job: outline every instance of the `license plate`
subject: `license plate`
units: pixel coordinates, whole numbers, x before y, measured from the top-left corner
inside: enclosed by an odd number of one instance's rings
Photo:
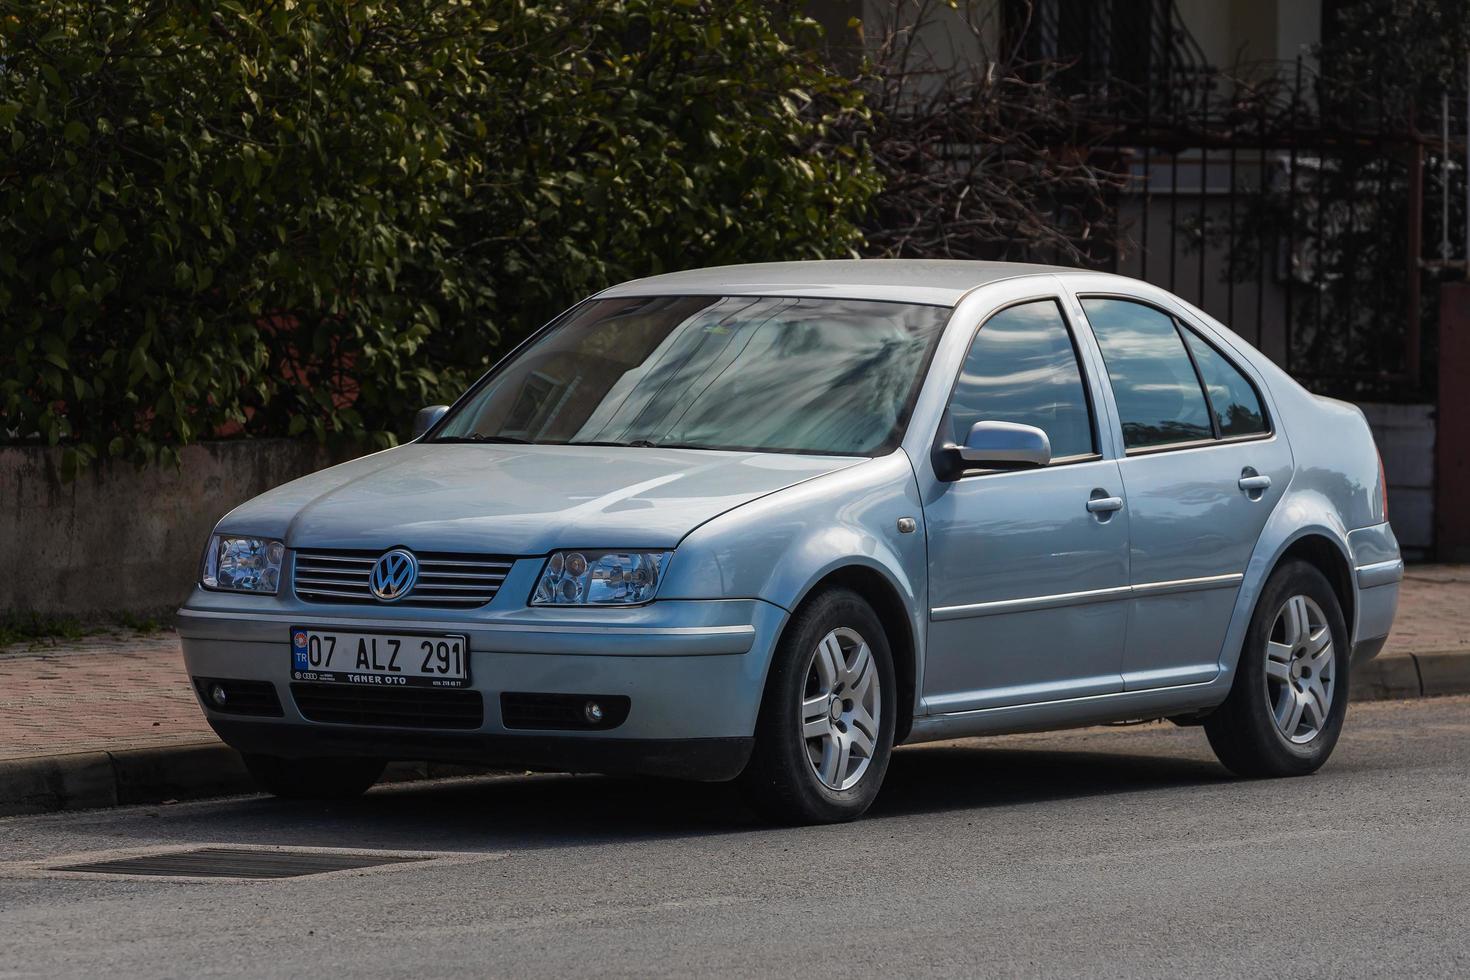
[[[293,627],[291,631],[292,678],[301,681],[387,686],[464,688],[469,680],[468,645],[464,635],[365,633],[342,630]]]

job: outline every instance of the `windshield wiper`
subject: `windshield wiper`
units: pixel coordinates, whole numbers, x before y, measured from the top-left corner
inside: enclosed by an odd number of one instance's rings
[[[638,439],[629,441],[603,440],[539,443],[520,437],[500,435],[487,435],[478,433],[462,436],[445,436],[428,440],[432,444],[478,443],[483,444],[554,445],[632,448],[689,449],[708,449],[712,447],[691,443],[665,442],[657,442],[647,439]]]
[[[575,446],[626,447],[639,448],[658,448],[660,445],[646,439],[639,439],[630,441],[604,440],[573,441],[564,443],[564,445]]]
[[[531,444],[531,441],[523,438],[500,435],[486,435],[477,433],[465,436],[447,436],[435,438],[427,441],[437,444],[470,443],[519,444]]]
[[[599,446],[637,448],[685,449],[707,449],[711,447],[691,443],[669,442],[657,442],[646,439],[638,439],[629,441],[617,441],[603,440],[568,442],[564,445],[579,446]]]

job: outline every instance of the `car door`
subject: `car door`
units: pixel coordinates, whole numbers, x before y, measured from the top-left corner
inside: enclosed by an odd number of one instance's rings
[[[931,617],[923,681],[924,711],[942,713],[1111,693],[1122,690],[1120,668],[1127,613],[1128,518],[1117,461],[1102,453],[1094,407],[1097,391],[1081,365],[1075,338],[1058,299],[1047,297],[1010,306],[991,315],[976,332],[952,391],[939,439],[961,444],[975,421],[1000,421],[1034,425],[1047,433],[1054,455],[1049,465],[1028,470],[959,472],[932,485],[924,505],[928,541]]]
[[[1265,523],[1291,476],[1291,454],[1286,442],[1273,434],[1265,404],[1250,377],[1196,327],[1169,311],[1123,295],[1078,296],[1102,355],[1123,437],[1122,481],[1129,501],[1131,602],[1123,677],[1127,691],[1205,682],[1217,675],[1223,641],[1248,561]]]

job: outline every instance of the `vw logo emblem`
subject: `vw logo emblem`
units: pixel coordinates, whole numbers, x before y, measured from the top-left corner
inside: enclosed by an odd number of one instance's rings
[[[418,562],[415,556],[405,549],[394,549],[383,554],[372,567],[369,579],[369,587],[374,596],[385,602],[396,601],[408,593],[415,585],[418,575]]]

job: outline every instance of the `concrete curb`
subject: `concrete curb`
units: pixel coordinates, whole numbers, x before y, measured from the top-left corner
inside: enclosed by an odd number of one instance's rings
[[[259,792],[238,753],[219,741],[171,746],[0,760],[0,816],[158,803]],[[492,770],[453,764],[391,763],[380,782],[395,783],[499,772]]]
[[[173,746],[71,754],[0,761],[0,816],[144,804],[258,792],[238,753],[218,741]],[[1376,658],[1353,669],[1351,697],[1355,702],[1470,694],[1470,651],[1446,651]],[[396,763],[386,770],[383,782],[404,782],[494,772],[460,765]]]
[[[1362,701],[1444,696],[1470,693],[1470,650],[1403,654],[1378,658],[1353,667],[1351,700]]]
[[[250,792],[252,784],[239,755],[220,742],[205,742],[175,746],[73,754],[0,761],[0,816],[114,806]]]
[[[1470,692],[1470,652],[1464,651],[1413,654],[1421,679],[1423,696],[1435,696]]]

